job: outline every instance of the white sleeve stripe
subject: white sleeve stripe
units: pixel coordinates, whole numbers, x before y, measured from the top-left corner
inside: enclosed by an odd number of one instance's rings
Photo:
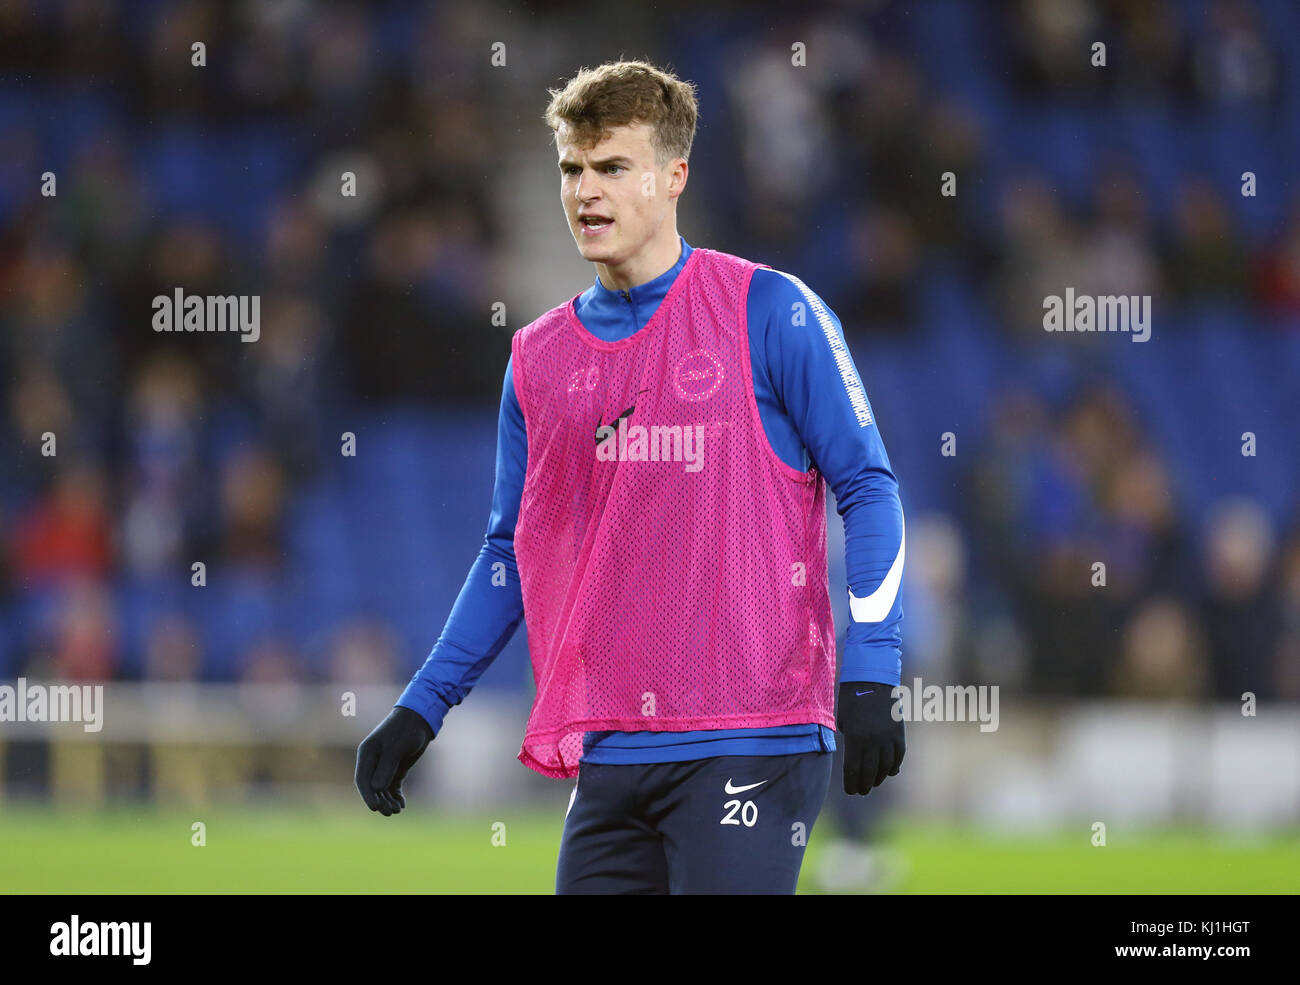
[[[797,277],[783,271],[773,271],[787,278],[799,289],[815,316],[830,347],[847,394],[860,427],[866,427],[872,424],[871,413],[864,389],[854,369],[850,355],[844,341],[836,331],[828,310],[819,297],[815,294]]]
[[[880,623],[887,617],[893,608],[901,583],[905,552],[905,521],[903,519],[899,550],[888,572],[878,588],[865,598],[856,597],[849,585],[849,601],[852,620],[859,623]]]

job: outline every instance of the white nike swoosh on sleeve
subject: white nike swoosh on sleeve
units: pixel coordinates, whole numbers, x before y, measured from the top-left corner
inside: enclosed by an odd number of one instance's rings
[[[850,615],[855,623],[877,623],[882,621],[888,616],[894,605],[901,583],[905,553],[905,519],[902,519],[899,550],[888,572],[878,588],[867,597],[860,598],[854,595],[850,585],[849,589]]]

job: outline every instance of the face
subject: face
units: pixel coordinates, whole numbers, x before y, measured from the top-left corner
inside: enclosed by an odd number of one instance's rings
[[[582,256],[592,263],[622,265],[653,249],[665,231],[676,241],[673,225],[664,223],[685,183],[687,162],[680,158],[668,161],[662,168],[656,165],[650,141],[652,127],[636,123],[613,129],[609,136],[593,147],[581,147],[574,143],[569,126],[563,123],[557,133],[562,200],[572,234]],[[586,222],[581,216],[588,214],[605,221]]]

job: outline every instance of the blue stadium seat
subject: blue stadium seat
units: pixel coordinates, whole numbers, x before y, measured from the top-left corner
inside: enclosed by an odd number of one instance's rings
[[[207,587],[198,590],[192,610],[208,644],[203,672],[206,680],[233,680],[238,678],[242,661],[252,647],[277,635],[283,628],[280,606],[279,587],[270,573],[215,565],[208,568]]]
[[[122,675],[134,679],[143,675],[145,655],[150,634],[159,620],[173,613],[187,614],[191,607],[201,602],[196,594],[204,590],[190,584],[188,570],[173,577],[142,577],[124,576],[114,587],[115,604],[118,617],[119,643]]]

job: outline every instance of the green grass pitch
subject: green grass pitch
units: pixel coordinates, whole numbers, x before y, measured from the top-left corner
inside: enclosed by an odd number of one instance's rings
[[[389,820],[358,809],[303,810],[115,811],[79,813],[0,805],[0,893],[114,893],[211,894],[234,893],[551,893],[562,816],[501,811],[472,818],[447,817],[417,807]],[[968,830],[897,823],[889,842],[906,860],[908,875],[900,891],[920,893],[1295,893],[1300,887],[1300,833],[1254,838],[1191,831],[1124,834],[1111,827],[1108,847],[1092,847],[1088,828],[1049,836],[993,836]],[[816,893],[815,862],[829,827],[819,824],[811,838],[799,891]],[[191,846],[191,824],[197,820],[206,823],[206,846]],[[504,823],[505,845],[493,846],[493,823]]]

